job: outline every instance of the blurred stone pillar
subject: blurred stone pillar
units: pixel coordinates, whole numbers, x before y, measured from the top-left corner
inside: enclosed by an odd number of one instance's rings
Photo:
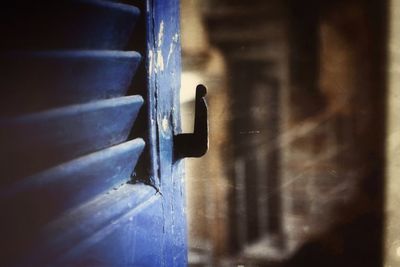
[[[284,196],[285,214],[285,229],[289,240],[296,242],[309,232],[310,228],[309,216],[311,209],[310,203],[314,197],[310,190],[315,170],[316,159],[321,141],[321,132],[323,125],[318,121],[312,119],[318,117],[324,109],[324,100],[318,87],[319,75],[319,46],[318,42],[319,34],[319,12],[318,1],[295,1],[289,1],[288,10],[288,32],[289,52],[288,56],[289,76],[288,75],[289,85],[284,98],[283,128],[282,143],[281,147],[283,156],[283,183],[286,190]]]
[[[280,152],[276,144],[280,134],[281,123],[280,119],[281,95],[286,84],[286,51],[284,5],[281,1],[253,1],[208,1],[209,5],[204,14],[211,43],[220,50],[227,62],[227,73],[229,89],[229,96],[232,101],[230,108],[230,115],[232,119],[230,131],[234,154],[233,165],[230,171],[232,185],[229,198],[230,214],[229,220],[230,228],[230,240],[231,254],[243,251],[246,246],[257,243],[263,238],[278,240],[272,245],[279,248],[283,241],[282,234],[282,212],[280,176]]]
[[[238,248],[242,248],[246,245],[256,241],[265,235],[277,237],[281,236],[281,216],[280,167],[279,152],[274,148],[273,143],[279,135],[280,108],[279,103],[280,88],[276,77],[269,77],[268,72],[275,67],[268,62],[245,59],[228,63],[228,70],[232,77],[230,81],[230,92],[234,99],[231,107],[233,120],[231,125],[232,139],[234,143],[234,151],[235,161],[245,168],[240,173],[234,172],[232,177],[235,181],[236,189],[232,193],[238,197],[231,203],[233,215],[231,219],[233,240],[238,236],[234,243],[237,243]]]

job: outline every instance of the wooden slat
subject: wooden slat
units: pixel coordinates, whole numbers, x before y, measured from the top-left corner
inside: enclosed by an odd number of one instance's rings
[[[4,255],[12,254],[24,246],[28,245],[39,230],[52,219],[73,207],[78,206],[99,194],[118,186],[129,180],[138,159],[144,147],[144,142],[140,139],[136,139],[95,153],[94,153],[57,166],[36,175],[26,178],[0,190],[0,209],[2,213],[0,232],[2,238],[1,243],[9,246],[10,251],[5,251]]]
[[[88,248],[102,242],[106,236],[115,231],[123,225],[127,223],[132,224],[133,218],[156,201],[160,199],[160,195],[152,187],[141,184],[126,184],[126,185],[102,195],[64,214],[44,227],[40,233],[36,237],[35,243],[38,244],[30,254],[24,256],[26,263],[33,263],[42,264],[52,258],[62,262],[67,258],[72,259],[78,253],[84,253]],[[152,235],[149,232],[147,236]],[[133,239],[127,238],[128,241]]]
[[[0,155],[0,166],[3,177],[0,181],[0,185],[19,179],[54,165],[122,142],[126,140],[142,104],[144,99],[140,96],[129,96],[93,102],[81,105],[74,105],[7,119],[0,119],[0,139],[3,143]]]
[[[0,100],[1,117],[41,110],[53,107],[121,96],[125,95],[141,59],[140,53],[131,51],[127,52],[121,51],[58,51],[36,52],[5,52],[0,54],[0,86],[2,96]]]
[[[20,3],[11,3],[11,10],[5,4],[0,12],[0,31],[4,40],[0,45],[0,64],[0,139],[2,150],[0,154],[0,209],[2,216],[0,223],[0,266],[145,266],[121,258],[143,257],[145,263],[160,267],[160,256],[153,257],[165,245],[157,240],[162,234],[163,228],[161,195],[151,186],[127,184],[145,145],[141,138],[123,143],[128,137],[143,100],[140,96],[124,97],[141,59],[139,53],[118,51],[124,48],[139,13],[136,8],[113,1],[93,0],[73,0],[48,3],[25,1],[28,5],[20,9]],[[140,217],[142,221],[137,224],[140,234],[136,239],[132,219]],[[147,247],[130,254],[137,241]],[[92,254],[85,254],[94,247],[97,251]],[[103,264],[86,261],[93,258]],[[111,240],[112,236],[120,241]]]
[[[72,1],[9,1],[3,4],[0,13],[0,31],[2,35],[1,49],[27,49],[31,50],[60,49],[106,49],[119,50],[125,48],[140,13],[136,7],[119,3],[113,1],[97,0],[76,0]]]
[[[11,185],[0,188],[0,198],[4,201],[32,198],[36,203],[31,204],[39,207],[45,207],[48,200],[54,200],[46,205],[56,206],[59,206],[60,211],[72,206],[100,192],[129,180],[135,165],[144,147],[144,141],[138,138],[76,159],[59,165],[32,176],[27,177],[20,181],[17,181]],[[43,203],[39,204],[42,200]]]
[[[166,255],[168,255],[179,247],[184,246],[184,242],[177,243],[166,234],[165,221],[166,214],[163,204],[164,198],[159,194],[144,202],[138,207],[127,212],[122,216],[115,220],[114,224],[110,224],[86,239],[82,239],[80,243],[68,250],[59,258],[54,261],[56,266],[66,267],[69,266],[114,266],[118,267],[129,266],[188,266],[179,258],[186,256],[185,251],[181,251],[181,254],[176,255],[174,264],[166,263]],[[179,235],[180,228],[176,227],[171,234]]]

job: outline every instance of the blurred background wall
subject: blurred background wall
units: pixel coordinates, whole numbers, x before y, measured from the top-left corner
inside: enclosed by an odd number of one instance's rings
[[[387,120],[386,161],[386,175],[387,175],[385,207],[386,214],[385,235],[385,267],[391,267],[400,266],[400,175],[400,1],[392,0],[389,6],[389,13],[390,25],[389,32],[388,61],[389,65],[388,72]]]
[[[188,132],[192,131],[194,114],[193,106],[195,85],[202,83],[208,87],[208,96],[210,127],[210,151],[203,158],[186,160],[187,208],[189,222],[190,266],[384,266],[399,266],[400,252],[398,207],[400,200],[396,176],[399,172],[399,103],[398,64],[399,1],[361,0],[340,1],[250,0],[182,0],[181,4],[183,69],[181,94],[184,130]]]

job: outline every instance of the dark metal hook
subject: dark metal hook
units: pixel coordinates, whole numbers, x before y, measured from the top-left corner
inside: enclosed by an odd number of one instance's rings
[[[208,148],[208,122],[207,105],[205,99],[206,94],[207,90],[205,86],[200,84],[196,88],[195,108],[194,131],[193,133],[185,133],[179,134],[174,136],[174,146],[175,154],[176,158],[195,157],[201,157],[207,152]]]

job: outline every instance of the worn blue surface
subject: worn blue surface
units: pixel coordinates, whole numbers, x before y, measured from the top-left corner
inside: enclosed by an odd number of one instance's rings
[[[19,179],[54,165],[125,141],[128,136],[143,101],[142,96],[129,96],[64,107],[7,119],[0,119],[0,140],[7,140],[2,147],[0,154],[1,169],[5,177],[1,180],[0,184]]]
[[[173,136],[180,132],[179,96],[180,80],[180,43],[179,20],[179,0],[147,0],[147,11],[148,52],[146,61],[149,81],[148,105],[150,132],[150,144],[152,163],[152,171],[151,182],[157,190],[153,192],[154,196],[140,204],[140,208],[133,208],[132,213],[128,212],[118,220],[115,227],[111,225],[106,229],[99,232],[82,241],[82,245],[75,248],[71,253],[67,253],[57,264],[57,266],[138,266],[187,266],[187,247],[185,203],[185,194],[181,161],[175,161],[173,150]],[[136,193],[139,197],[147,189],[143,189]]]
[[[0,193],[3,216],[1,231],[2,256],[0,260],[1,266],[61,266],[106,267],[187,266],[187,254],[186,225],[184,206],[185,196],[181,162],[175,161],[173,149],[173,136],[180,132],[179,96],[180,78],[179,0],[146,0],[147,40],[146,64],[148,79],[148,94],[146,99],[149,116],[149,146],[151,153],[151,173],[149,179],[151,185],[135,184],[124,184],[120,187],[115,186],[127,181],[143,146],[143,142],[135,140],[96,152],[61,164],[20,180],[14,180],[1,188]],[[125,61],[118,58],[110,59],[109,64],[117,60],[113,72],[98,63],[92,63],[87,58],[68,70],[74,74],[68,77],[68,88],[56,86],[57,94],[53,94],[48,103],[53,103],[53,98],[59,102],[58,94],[71,89],[71,84],[80,79],[89,79],[87,85],[97,84],[88,100],[114,96],[102,95],[108,84],[113,85],[112,80],[117,83],[121,82],[118,69],[123,67]],[[84,76],[92,77],[89,72],[75,70],[86,63],[90,65],[89,69],[98,67],[92,80]],[[35,69],[33,64],[22,74],[16,77],[23,77]],[[75,132],[85,132],[85,125],[78,126]],[[57,83],[60,78],[53,78],[53,74],[47,77]],[[54,67],[49,67],[42,77],[51,72]],[[19,81],[15,79],[9,85],[18,85]],[[109,125],[119,124],[118,118]],[[78,93],[85,91],[87,87],[81,87]],[[62,119],[56,129],[62,129]],[[93,139],[97,138],[97,131],[93,131]],[[62,71],[61,79],[69,72]],[[109,83],[100,81],[106,77]],[[16,116],[2,117],[7,120]],[[130,79],[121,79],[129,83]],[[33,100],[37,93],[32,93]],[[83,104],[83,99],[76,102]],[[43,146],[48,146],[42,139]],[[107,125],[109,121],[101,122]]]
[[[156,96],[148,101],[157,108],[150,112],[150,122],[152,133],[152,138],[150,142],[153,146],[153,182],[162,194],[162,203],[154,206],[154,213],[158,212],[156,207],[161,207],[161,216],[157,217],[162,226],[162,230],[155,227],[153,231],[159,231],[161,235],[153,242],[161,242],[162,246],[159,257],[162,266],[187,266],[187,244],[185,210],[185,192],[181,162],[175,162],[173,148],[173,136],[180,132],[180,120],[179,97],[181,64],[180,57],[180,13],[178,0],[163,1],[159,0],[148,0],[147,16],[149,36],[148,40],[148,63],[150,96]]]
[[[29,261],[19,262],[19,266],[27,266],[38,263],[42,266],[161,266],[158,255],[161,250],[161,243],[154,241],[159,232],[148,231],[158,222],[157,217],[162,213],[155,213],[154,204],[160,202],[161,196],[151,187],[140,184],[127,184],[115,190],[111,190],[108,194],[102,195],[64,214],[58,219],[49,224],[38,236],[40,242],[30,253]]]
[[[4,257],[9,257],[11,262],[28,254],[30,250],[42,242],[32,243],[39,230],[47,224],[58,215],[71,208],[82,205],[87,201],[96,196],[127,182],[144,147],[144,142],[140,138],[131,141],[61,164],[36,175],[28,177],[9,186],[1,187],[0,192],[0,208],[4,219],[0,231],[2,244],[6,243],[8,247],[2,247]],[[57,234],[45,237],[52,239],[58,238]],[[75,224],[81,224],[79,217]],[[96,217],[101,220],[101,215]],[[107,211],[101,211],[105,215]],[[4,258],[1,260],[4,265]]]
[[[2,94],[0,101],[1,117],[8,116],[59,106],[121,96],[125,95],[141,58],[139,53],[131,51],[90,51],[81,50],[77,51],[18,52],[5,52],[0,54],[0,86]]]

